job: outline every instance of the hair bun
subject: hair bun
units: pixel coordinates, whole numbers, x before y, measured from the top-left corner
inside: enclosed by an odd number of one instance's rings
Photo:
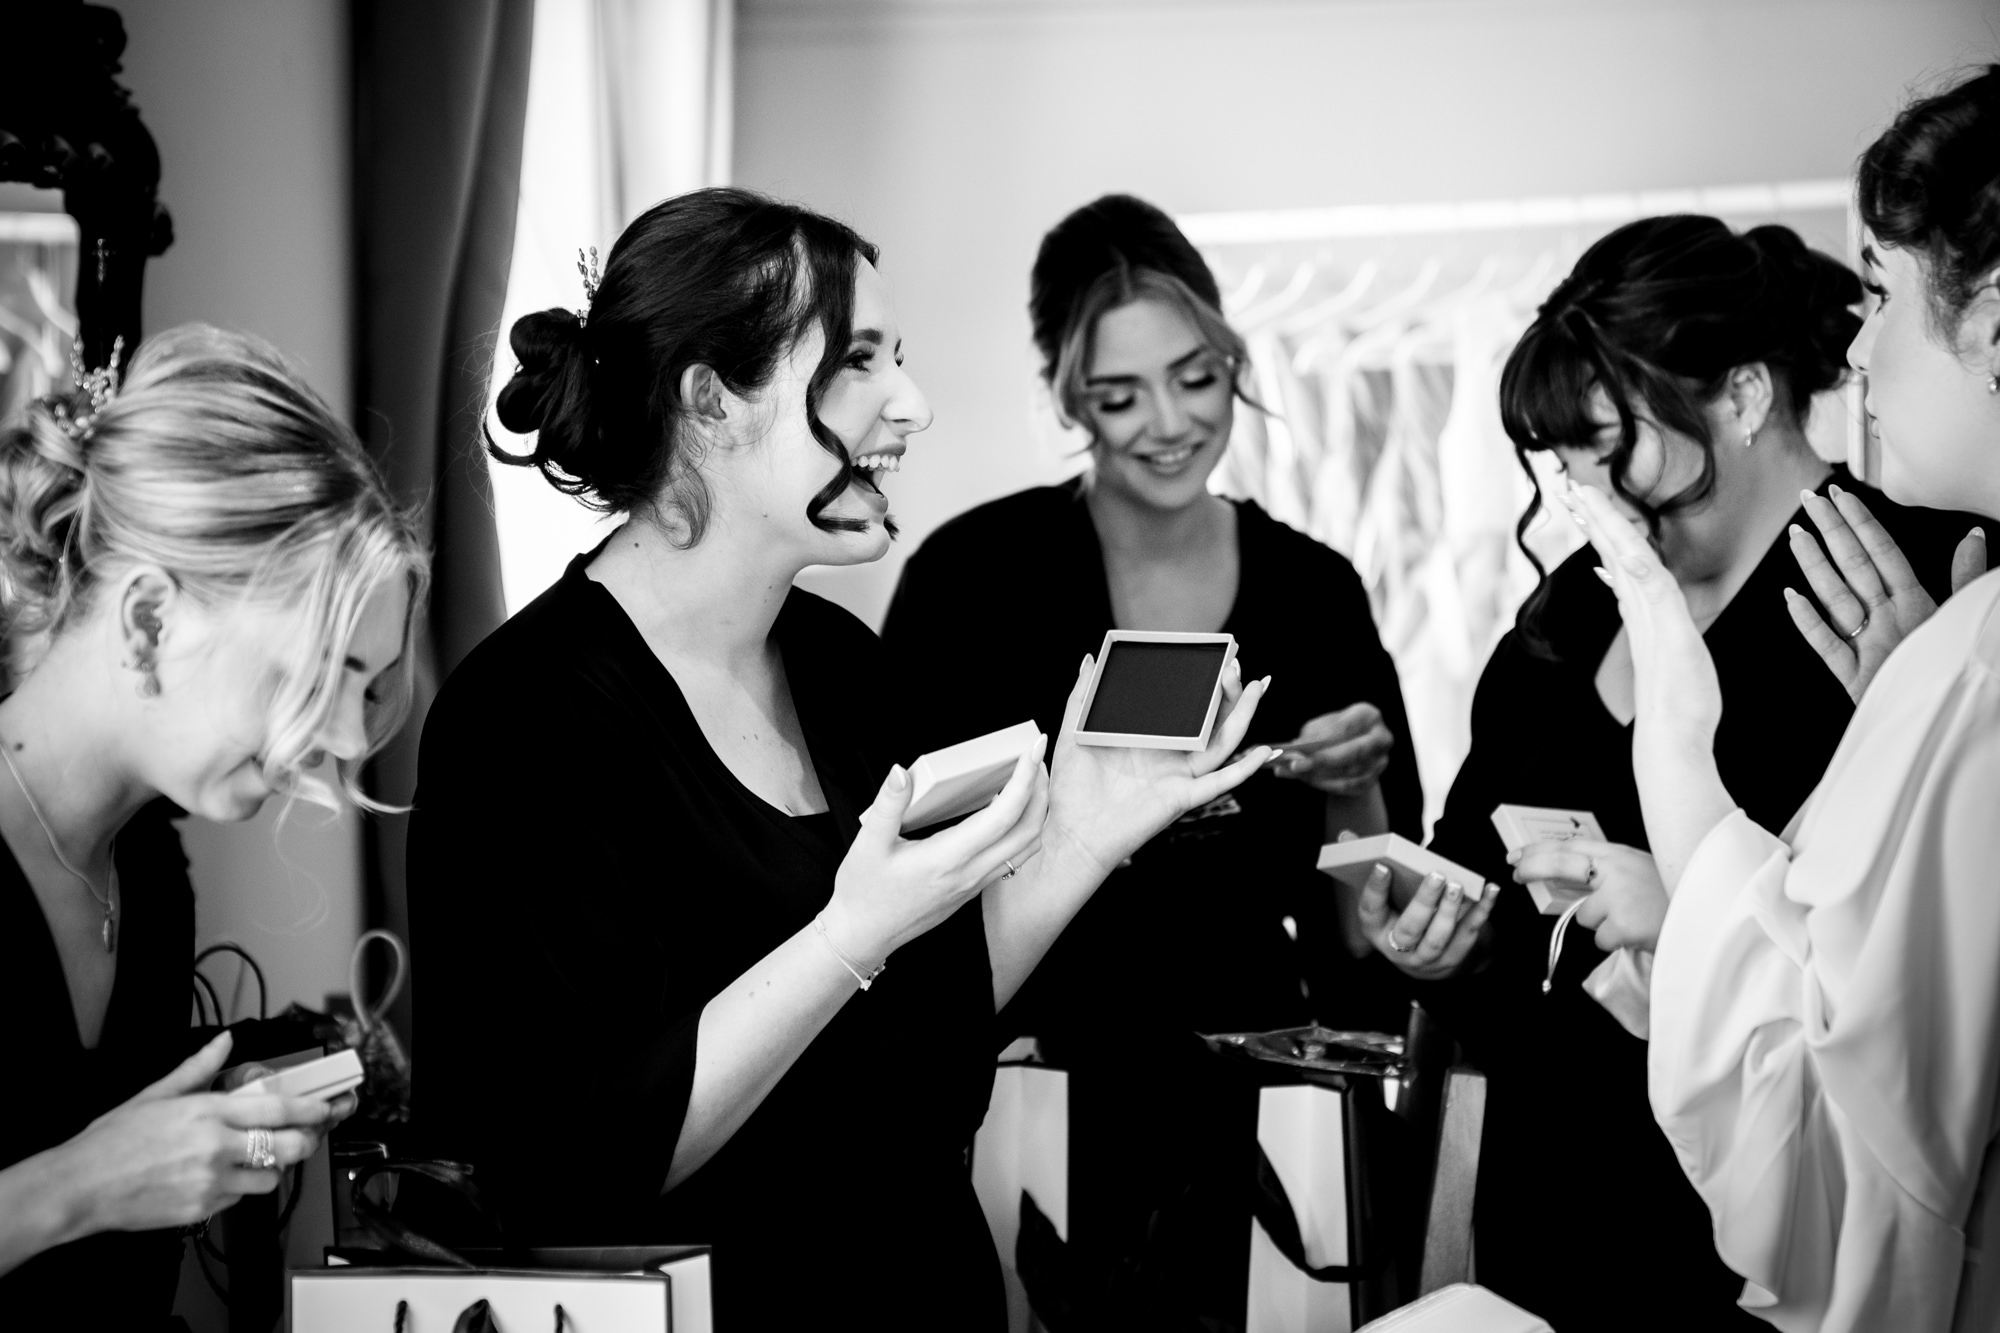
[[[1785,332],[1789,355],[1787,368],[1804,391],[1815,394],[1839,386],[1847,377],[1846,353],[1863,322],[1853,308],[1861,303],[1864,293],[1858,277],[1842,262],[1808,246],[1791,227],[1767,223],[1744,232],[1744,240],[1757,252],[1774,324]]]
[[[504,427],[517,435],[542,431],[565,396],[565,391],[585,354],[582,344],[584,323],[577,313],[560,307],[526,314],[515,322],[508,341],[519,365],[497,398],[497,414]]]

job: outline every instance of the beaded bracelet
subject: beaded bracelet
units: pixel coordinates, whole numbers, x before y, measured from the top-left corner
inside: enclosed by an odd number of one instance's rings
[[[855,979],[862,991],[867,991],[886,968],[886,960],[865,974],[831,939],[821,917],[814,918],[813,927],[827,947]]]

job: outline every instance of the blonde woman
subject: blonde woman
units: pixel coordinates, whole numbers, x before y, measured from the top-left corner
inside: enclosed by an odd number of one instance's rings
[[[59,1309],[72,1325],[136,1330],[164,1325],[170,1314],[181,1249],[173,1231],[274,1185],[352,1105],[208,1093],[230,1050],[226,1034],[189,1056],[188,977],[193,951],[193,894],[172,818],[248,819],[275,793],[333,804],[337,786],[356,801],[355,766],[401,723],[411,607],[426,581],[423,554],[353,435],[272,349],[244,337],[192,325],[164,333],[139,349],[121,391],[101,372],[70,393],[37,401],[0,433],[0,594],[17,686],[0,704],[0,1002],[8,1018],[11,1083],[0,1109],[0,1310]],[[334,781],[307,771],[330,758]]]

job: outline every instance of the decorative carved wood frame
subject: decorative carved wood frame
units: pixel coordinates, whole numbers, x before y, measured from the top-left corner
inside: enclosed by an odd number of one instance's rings
[[[95,368],[108,362],[115,339],[123,338],[126,359],[140,342],[143,269],[149,257],[161,254],[173,241],[172,219],[157,198],[161,164],[156,145],[118,77],[127,37],[116,10],[78,0],[32,0],[25,15],[0,20],[14,57],[0,86],[0,179],[62,190],[65,211],[79,223],[81,244],[76,302],[84,363]]]

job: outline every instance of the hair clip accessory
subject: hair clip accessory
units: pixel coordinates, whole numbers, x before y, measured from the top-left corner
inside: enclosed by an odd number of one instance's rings
[[[596,246],[590,246],[587,251],[581,247],[578,252],[577,268],[582,279],[586,305],[577,311],[579,326],[586,325],[590,305],[594,303],[601,281],[599,269],[599,255]]]
[[[94,370],[85,370],[79,340],[73,341],[71,347],[72,387],[68,393],[47,395],[43,401],[52,417],[71,440],[80,443],[87,437],[103,407],[114,399],[120,386],[119,363],[122,355],[123,339],[122,334],[114,339],[108,363]]]

